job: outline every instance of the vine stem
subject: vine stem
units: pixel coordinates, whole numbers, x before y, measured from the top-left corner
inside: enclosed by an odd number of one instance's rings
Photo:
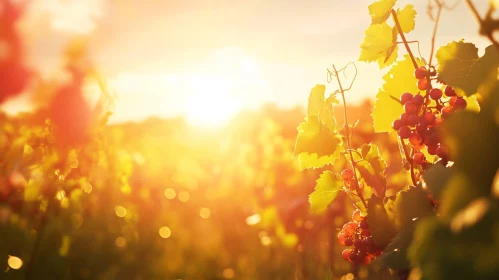
[[[412,62],[415,69],[419,69],[416,61],[409,46],[401,27],[395,10],[393,9],[392,8],[391,13],[394,21],[397,28],[398,33],[400,36],[403,42],[410,57]],[[410,165],[410,169],[411,177],[413,184],[416,185],[416,181],[414,171],[414,166],[412,161],[407,150],[407,148],[405,142],[400,136],[398,137],[402,145],[406,159],[407,159]]]
[[[428,65],[432,65],[433,56],[434,52],[436,35],[439,23],[440,17],[442,10],[443,7],[441,3],[437,0],[434,2],[436,2],[438,10],[437,9],[437,14],[433,31],[431,42],[431,47],[429,61]]]
[[[358,177],[356,172],[356,168],[355,161],[353,157],[352,149],[351,144],[351,137],[350,130],[348,125],[347,112],[346,102],[345,97],[345,93],[340,80],[338,71],[337,70],[335,66],[333,64],[334,75],[335,73],[342,97],[344,109],[344,113],[345,125],[347,141],[348,151],[351,159],[351,163],[356,182],[356,191],[363,204],[367,211],[367,204],[364,199],[359,187],[359,182]]]
[[[484,24],[484,22],[473,3],[472,4],[471,0],[466,0],[466,2],[468,5],[471,11],[480,24],[480,28],[483,28]],[[488,30],[485,35],[486,35],[495,47],[499,49],[499,43],[493,38],[492,33]]]
[[[412,62],[415,69],[419,68],[418,67],[417,63],[408,44],[408,42],[405,37],[404,32],[403,32],[395,10],[393,9],[392,8],[391,12],[393,19],[397,28],[398,33],[400,36],[411,59]]]
[[[411,179],[413,183],[413,185],[416,185],[417,183],[415,177],[413,165],[412,161],[407,150],[406,144],[405,143],[403,139],[399,138],[401,142],[401,144],[403,148],[405,156],[409,163],[410,163],[410,167]]]

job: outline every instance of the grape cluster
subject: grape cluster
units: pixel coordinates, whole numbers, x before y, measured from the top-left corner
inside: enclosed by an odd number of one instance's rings
[[[424,155],[421,151],[426,147],[428,154],[439,156],[445,163],[449,158],[448,148],[441,144],[441,138],[437,130],[437,127],[456,110],[461,110],[466,108],[467,104],[466,100],[462,97],[457,96],[455,90],[450,86],[446,85],[443,89],[435,88],[431,88],[430,77],[436,75],[435,71],[430,71],[424,66],[415,70],[415,76],[418,80],[418,88],[422,91],[427,91],[423,96],[419,91],[416,95],[409,92],[403,93],[400,98],[400,102],[404,106],[404,110],[399,119],[392,122],[392,128],[397,131],[400,138],[408,140],[414,151],[412,159],[414,164],[424,166],[426,160]]]
[[[358,264],[367,265],[377,256],[378,256],[382,253],[382,249],[375,245],[369,227],[367,217],[361,215],[361,210],[355,210],[352,215],[352,221],[346,223],[338,234],[337,237],[340,244],[349,247],[353,246],[353,248],[343,250],[342,257],[347,261]]]

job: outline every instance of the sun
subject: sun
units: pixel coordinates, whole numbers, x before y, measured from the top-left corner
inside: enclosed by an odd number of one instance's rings
[[[231,92],[231,88],[232,80],[222,77],[204,76],[206,77],[196,77],[191,83],[191,93],[187,100],[185,115],[187,122],[191,125],[204,128],[217,128],[226,125],[241,109],[241,105]]]

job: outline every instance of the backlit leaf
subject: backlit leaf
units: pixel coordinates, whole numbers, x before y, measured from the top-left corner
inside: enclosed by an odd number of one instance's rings
[[[404,92],[408,92],[415,94],[420,91],[417,86],[417,80],[414,76],[414,67],[410,58],[407,54],[404,59],[395,63],[387,73],[383,77],[385,83],[376,96],[376,102],[372,114],[375,132],[392,132],[392,122],[400,117],[400,116],[404,111],[402,105],[397,101]],[[416,61],[419,66],[424,65],[423,61],[416,58]]]
[[[401,28],[404,33],[408,33],[414,29],[415,27],[415,17],[417,13],[415,9],[414,10],[414,6],[409,4],[405,6],[401,11],[401,9],[397,9],[397,17],[399,21]]]
[[[356,163],[357,169],[367,185],[374,189],[374,193],[378,196],[384,196],[386,188],[386,174],[385,176],[386,163],[381,157],[379,150],[377,146],[373,144],[365,144],[360,150],[360,151],[364,159]]]
[[[342,190],[343,184],[343,180],[339,174],[335,174],[330,171],[324,171],[320,176],[320,177],[317,181],[317,183],[313,193],[310,194],[309,199],[310,204],[312,212],[317,213],[324,212],[327,208],[334,200],[337,196],[340,190]]]
[[[423,217],[433,213],[433,209],[428,198],[428,193],[423,190],[419,185],[400,192],[396,195],[394,200],[389,200],[386,204],[385,208],[392,221],[394,221],[399,230],[410,227],[412,226],[414,222]]]
[[[373,197],[368,200],[368,218],[369,228],[372,234],[372,237],[375,243],[382,248],[391,242],[392,238],[396,235],[397,231],[393,222],[389,217],[385,209],[383,202],[383,198]]]
[[[492,45],[486,48],[484,56],[478,57],[478,48],[472,43],[466,43],[462,41],[458,42],[454,41],[444,46],[437,51],[436,56],[438,63],[438,80],[443,81],[448,85],[461,90],[468,96],[476,93],[480,86],[486,82],[490,81],[489,76],[485,73],[494,73],[497,78],[497,68],[499,65],[499,51]]]
[[[380,261],[382,265],[388,267],[392,269],[405,269],[410,267],[410,263],[407,256],[407,252],[412,240],[414,229],[414,227],[410,227],[397,233],[397,234],[388,245],[385,249],[380,257]]]
[[[368,6],[369,13],[371,17],[372,21],[372,24],[377,24],[382,23],[386,21],[390,15],[392,9],[396,1],[397,0],[379,0]]]
[[[386,23],[377,24],[371,25],[366,29],[364,39],[360,46],[361,48],[361,53],[359,59],[359,61],[371,62],[380,59],[384,61],[389,51],[396,42],[396,34],[394,37],[393,29]]]

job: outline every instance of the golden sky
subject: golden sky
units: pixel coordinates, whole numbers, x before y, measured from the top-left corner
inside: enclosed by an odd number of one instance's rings
[[[35,1],[26,20],[30,36],[30,56],[35,65],[48,75],[55,70],[63,47],[75,34],[84,33],[91,37],[91,56],[119,96],[113,121],[139,120],[151,116],[165,117],[186,114],[195,120],[201,121],[206,118],[215,121],[246,107],[255,108],[268,101],[276,102],[280,107],[305,106],[311,86],[326,82],[326,68],[334,64],[340,67],[358,58],[364,31],[370,23],[367,7],[373,0],[253,0],[247,1],[225,0],[44,0]],[[478,25],[463,0],[448,0],[449,4],[460,2],[453,11],[443,11],[436,46],[462,38],[477,43],[482,52],[488,41],[477,36]],[[382,71],[374,64],[357,63],[359,71],[356,82],[347,97],[347,102],[357,102],[365,98],[374,98],[381,83]],[[433,23],[426,14],[426,0],[398,0],[397,7],[412,3],[417,9],[416,28],[409,36],[408,40],[420,40],[422,56],[428,58]],[[486,8],[487,0],[474,0],[481,11]],[[227,109],[214,108],[222,106]]]

